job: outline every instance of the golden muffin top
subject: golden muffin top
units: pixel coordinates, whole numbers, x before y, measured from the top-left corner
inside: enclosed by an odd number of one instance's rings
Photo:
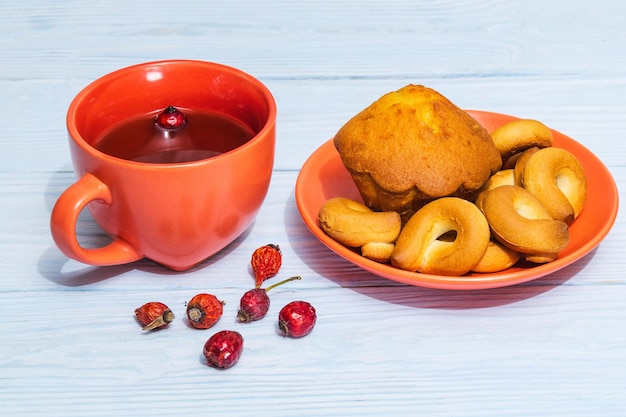
[[[391,207],[377,207],[380,197],[372,194],[382,191],[386,195],[403,194],[412,198],[429,199],[452,195],[464,195],[480,188],[491,175],[500,169],[502,163],[500,155],[486,129],[469,115],[436,91],[420,85],[408,85],[397,91],[387,93],[348,121],[336,134],[334,141],[343,163],[352,175],[367,204],[377,209],[387,209]],[[401,198],[403,204],[407,204],[406,198]]]

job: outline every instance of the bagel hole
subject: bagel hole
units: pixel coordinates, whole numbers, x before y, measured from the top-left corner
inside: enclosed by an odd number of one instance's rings
[[[555,175],[555,182],[558,189],[567,196],[571,195],[577,192],[581,184],[576,175],[572,170],[565,168]]]
[[[527,219],[532,220],[546,217],[537,212],[537,208],[525,202],[519,200],[514,202],[514,210],[521,216]]]
[[[444,233],[437,238],[437,240],[444,242],[453,242],[456,240],[457,236],[457,231],[455,230],[451,230]]]

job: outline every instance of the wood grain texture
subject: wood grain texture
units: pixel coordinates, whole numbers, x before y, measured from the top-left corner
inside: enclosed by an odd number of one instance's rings
[[[204,414],[236,416],[388,416],[624,416],[626,412],[626,326],[625,221],[621,212],[612,231],[597,249],[575,264],[547,277],[514,287],[470,292],[454,292],[407,286],[368,274],[333,254],[308,232],[297,211],[293,190],[300,167],[316,148],[332,136],[347,119],[383,94],[414,82],[434,87],[462,107],[536,118],[585,145],[608,166],[622,195],[626,192],[626,117],[626,33],[623,26],[624,2],[603,0],[588,3],[490,0],[378,1],[276,1],[102,2],[41,2],[28,0],[0,3],[0,95],[4,103],[0,125],[0,405],[0,414],[10,416],[163,416]],[[75,179],[68,151],[64,117],[71,99],[84,85],[114,69],[145,61],[172,58],[202,59],[232,65],[255,75],[269,86],[278,104],[277,153],[272,185],[255,223],[226,249],[188,273],[172,273],[147,260],[121,266],[94,268],[66,259],[54,245],[49,232],[49,215],[57,198]],[[267,319],[246,325],[235,322],[239,297],[254,284],[247,262],[255,247],[278,242],[285,257],[280,276],[302,275],[303,279],[272,291],[272,305]],[[243,332],[245,351],[238,365],[221,373],[204,365],[201,346],[214,331],[229,328]],[[318,309],[319,321],[313,333],[300,341],[279,336],[275,320],[281,306],[294,299],[307,299]],[[198,292],[212,292],[226,301],[224,316],[212,331],[193,331],[184,320],[185,302]],[[178,316],[167,330],[143,334],[132,314],[144,301],[165,301]],[[81,244],[96,246],[108,240],[87,213],[82,214],[77,227]]]

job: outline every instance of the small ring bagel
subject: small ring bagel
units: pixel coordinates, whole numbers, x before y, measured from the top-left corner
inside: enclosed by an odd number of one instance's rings
[[[505,169],[497,172],[492,175],[483,186],[480,191],[474,203],[480,208],[483,199],[487,192],[493,189],[503,185],[515,185],[514,169]]]
[[[550,254],[527,254],[525,255],[525,259],[526,261],[539,264],[552,262],[558,258],[558,253],[552,253]]]
[[[394,243],[380,242],[369,242],[361,246],[361,254],[362,256],[380,263],[385,263],[389,262],[392,253],[394,248]]]
[[[570,224],[579,216],[585,204],[587,192],[586,178],[584,170],[581,164],[575,156],[563,148],[545,148],[539,150],[529,157],[523,167],[521,178],[522,186],[533,194],[545,206],[552,217]]]
[[[569,232],[567,223],[552,218],[546,208],[528,191],[518,186],[501,186],[488,192],[482,203],[482,209],[496,239],[506,246],[516,251],[526,254],[555,254],[564,249],[569,240]]]
[[[511,249],[494,240],[490,240],[486,251],[479,263],[472,268],[472,272],[483,273],[491,273],[505,270],[517,263],[521,256],[518,252]]]
[[[378,242],[391,243],[395,241],[399,234],[401,229],[400,215],[395,212],[376,212],[359,202],[343,197],[335,197],[326,201],[321,208],[318,217],[321,227],[330,237],[343,244],[350,247],[360,247],[369,242]]]
[[[498,128],[491,133],[492,140],[500,152],[504,164],[514,155],[532,147],[536,147],[540,148],[551,147],[553,143],[553,138],[552,131],[545,125],[539,121],[528,119],[520,119],[508,123]]]
[[[514,185],[517,185],[523,187],[523,180],[522,182],[523,171],[528,158],[536,153],[540,148],[536,147],[532,147],[520,153],[517,159],[513,169],[514,173]]]
[[[486,251],[490,237],[489,225],[480,210],[471,202],[455,197],[443,197],[427,204],[417,211],[408,221],[400,233],[391,256],[391,265],[406,270],[439,275],[462,275],[470,271],[480,260]],[[442,239],[442,235],[455,234],[454,239]]]

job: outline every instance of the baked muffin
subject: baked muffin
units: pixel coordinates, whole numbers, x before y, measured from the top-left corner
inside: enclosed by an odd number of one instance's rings
[[[436,91],[420,85],[408,85],[397,91],[387,93],[348,121],[336,134],[334,141],[343,163],[351,175],[366,205],[375,211],[397,211],[405,222],[418,209],[428,202],[444,196],[454,196],[472,200],[479,189],[502,165],[501,157],[486,129],[469,115]]]

